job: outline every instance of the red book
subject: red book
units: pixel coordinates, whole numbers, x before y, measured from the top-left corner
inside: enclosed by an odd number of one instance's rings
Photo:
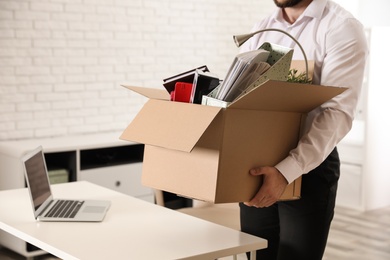
[[[174,90],[171,93],[171,99],[172,101],[183,102],[189,103],[190,102],[193,85],[192,83],[178,82],[177,83],[176,81]]]

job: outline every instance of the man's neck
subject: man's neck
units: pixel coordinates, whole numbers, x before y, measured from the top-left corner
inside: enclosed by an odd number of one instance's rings
[[[286,21],[291,24],[293,24],[305,10],[307,7],[313,0],[304,0],[300,2],[300,3],[293,7],[284,8],[282,11],[283,11],[283,16]]]

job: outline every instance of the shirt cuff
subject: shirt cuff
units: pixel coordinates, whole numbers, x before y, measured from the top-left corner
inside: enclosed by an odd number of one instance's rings
[[[292,183],[292,182],[303,174],[303,170],[302,169],[296,161],[290,156],[287,157],[275,166],[282,174],[285,177],[289,184]]]

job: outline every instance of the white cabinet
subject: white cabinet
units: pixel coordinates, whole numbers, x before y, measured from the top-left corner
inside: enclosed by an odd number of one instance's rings
[[[367,68],[365,78],[361,101],[358,111],[358,115],[351,131],[338,146],[342,166],[338,192],[337,205],[362,210],[369,210],[390,206],[390,161],[389,157],[390,139],[390,120],[388,120],[390,90],[387,77],[388,73],[388,62],[390,55],[387,50],[390,43],[390,27],[373,27],[367,30],[367,36],[370,47],[370,54]]]
[[[339,181],[337,201],[337,204],[341,206],[354,208],[359,209],[363,208],[362,201],[362,196],[363,192],[362,187],[362,166],[358,165],[355,165],[347,163],[342,163],[341,168],[341,177]]]
[[[96,169],[80,170],[78,180],[85,180],[114,190],[152,202],[154,201],[154,195],[151,191],[151,189],[141,185],[140,186],[141,180],[142,163],[141,162],[137,163],[133,163],[129,164],[106,167],[94,168]]]
[[[65,169],[69,174],[69,181],[86,180],[99,185],[154,203],[154,193],[152,189],[144,186],[141,183],[142,164],[144,147],[143,145],[119,140],[120,133],[106,133],[100,134],[39,139],[0,142],[0,190],[7,189],[12,189],[25,187],[25,183],[23,170],[20,158],[26,153],[40,145],[42,145],[48,169]],[[43,252],[25,242],[14,237],[3,231],[0,231],[0,244],[5,246],[26,257],[30,257],[42,254]]]
[[[346,207],[360,210],[364,210],[363,198],[364,188],[363,190],[364,158],[364,121],[355,121],[351,131],[338,146],[338,150],[341,162],[341,170],[336,202],[338,206]]]

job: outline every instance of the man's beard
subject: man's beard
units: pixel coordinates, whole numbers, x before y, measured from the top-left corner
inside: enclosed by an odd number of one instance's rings
[[[278,0],[274,0],[275,5],[278,7],[283,8],[292,7],[300,3],[303,0],[288,0],[280,2]]]

